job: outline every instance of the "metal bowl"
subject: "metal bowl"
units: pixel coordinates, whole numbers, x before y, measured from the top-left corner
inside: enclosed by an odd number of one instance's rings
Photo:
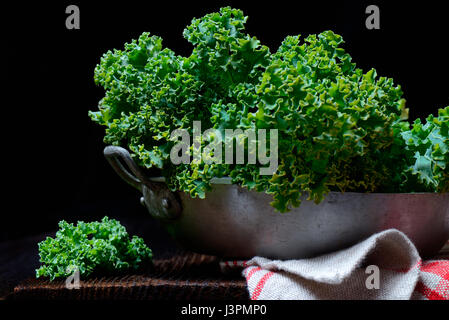
[[[151,215],[160,220],[172,237],[182,246],[195,252],[231,258],[242,259],[260,256],[275,259],[296,259],[310,257],[348,247],[380,231],[395,228],[405,233],[415,245],[422,257],[430,257],[440,250],[449,237],[449,193],[348,193],[332,192],[319,204],[303,199],[299,208],[294,208],[288,213],[277,213],[269,204],[272,200],[270,195],[247,190],[231,183],[229,179],[215,179],[212,190],[208,192],[205,199],[192,198],[184,192],[172,193],[166,186],[162,179],[150,179],[146,177],[132,159],[127,150],[119,147],[110,146],[105,148],[104,154],[115,170],[123,179],[143,193],[141,201],[148,209]],[[126,169],[119,160],[123,161],[129,168],[133,174]]]

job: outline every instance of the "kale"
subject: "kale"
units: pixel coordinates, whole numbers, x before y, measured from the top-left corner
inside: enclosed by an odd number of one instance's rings
[[[87,223],[79,221],[76,226],[63,220],[59,222],[59,229],[56,233],[55,238],[48,237],[38,244],[41,267],[36,270],[36,277],[49,277],[51,281],[57,278],[70,276],[76,268],[81,276],[88,276],[94,274],[110,274],[133,270],[137,270],[139,266],[148,265],[152,262],[152,252],[139,237],[133,236],[131,241],[125,228],[116,220],[105,217],[99,222],[91,222]]]
[[[422,126],[418,120],[411,129],[401,87],[388,78],[378,76],[374,69],[365,72],[356,66],[351,57],[342,47],[343,38],[331,31],[309,36],[302,40],[300,36],[287,36],[274,54],[257,39],[245,33],[246,19],[242,11],[227,7],[193,21],[184,31],[184,36],[194,47],[189,57],[179,56],[169,49],[163,47],[161,38],[144,33],[138,39],[126,44],[124,50],[115,50],[105,53],[95,71],[95,81],[105,89],[105,96],[99,103],[99,110],[89,113],[92,120],[106,127],[105,143],[127,147],[136,161],[143,168],[158,168],[171,189],[187,192],[193,197],[204,198],[211,185],[211,178],[229,176],[234,184],[273,195],[273,207],[282,212],[300,204],[300,198],[305,193],[318,204],[329,191],[386,192],[444,191],[449,189],[447,109],[442,109],[438,118],[428,117],[428,124]],[[205,128],[250,130],[265,129],[279,129],[278,151],[279,165],[274,175],[259,175],[262,164],[195,163],[174,165],[170,160],[170,151],[175,142],[169,138],[174,129],[185,129],[192,133],[193,121],[199,120]]]

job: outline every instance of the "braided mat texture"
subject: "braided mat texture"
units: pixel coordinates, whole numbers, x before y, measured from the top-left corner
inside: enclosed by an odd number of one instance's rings
[[[231,299],[236,300],[245,300],[249,299],[245,281],[238,273],[233,275],[225,275],[220,272],[217,258],[193,253],[183,253],[185,254],[165,259],[154,261],[154,268],[147,274],[138,274],[107,278],[97,278],[80,281],[80,289],[66,289],[64,280],[56,280],[52,282],[33,278],[26,280],[14,288],[14,292],[10,298],[15,299],[55,299],[60,300],[71,299],[94,300],[112,299],[123,300],[184,300],[188,299],[215,300]]]
[[[47,280],[31,278],[22,282],[14,288],[14,292],[7,298],[18,300],[24,299],[55,300],[180,300],[248,300],[249,297],[245,281],[239,272],[232,274],[223,274],[219,268],[219,260],[215,257],[180,251],[177,255],[154,261],[154,269],[144,273],[105,278],[95,278],[87,280],[80,280],[80,289],[66,289],[64,279],[51,282]],[[449,259],[449,243],[433,259]]]

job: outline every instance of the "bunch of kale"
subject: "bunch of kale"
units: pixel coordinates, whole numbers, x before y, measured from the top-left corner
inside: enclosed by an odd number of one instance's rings
[[[319,203],[330,190],[369,192],[388,192],[449,191],[449,107],[440,110],[438,117],[429,116],[424,126],[418,119],[411,127],[400,86],[396,86],[390,78],[378,77],[374,69],[365,73],[352,62],[350,56],[340,46],[343,42],[342,37],[329,31],[309,36],[302,41],[299,36],[288,36],[275,53],[244,32],[245,17],[241,11],[227,7],[193,21],[184,31],[184,36],[194,47],[191,55],[187,57],[179,56],[163,46],[161,38],[144,33],[136,41],[126,44],[124,50],[109,51],[102,58],[95,71],[95,81],[107,91],[99,105],[99,111],[89,113],[93,121],[106,126],[105,143],[127,147],[139,165],[148,168],[159,168],[171,189],[184,191],[203,198],[210,187],[210,178],[230,176],[235,184],[274,195],[272,205],[281,212],[298,205],[303,194]],[[216,164],[197,163],[174,165],[170,160],[170,150],[176,142],[169,138],[174,129],[186,129],[191,133],[194,120],[201,120],[203,128],[230,129],[279,129],[279,166],[274,176],[259,175],[260,164]]]
[[[116,220],[105,217],[99,222],[92,222],[86,223],[81,221],[76,225],[64,221],[59,221],[59,229],[54,238],[48,237],[38,244],[41,267],[36,270],[36,277],[48,277],[52,280],[61,277],[68,277],[77,269],[82,276],[88,276],[94,274],[112,274],[132,270],[136,270],[146,265],[150,265],[152,261],[152,252],[139,237],[133,236],[131,241],[125,228]]]

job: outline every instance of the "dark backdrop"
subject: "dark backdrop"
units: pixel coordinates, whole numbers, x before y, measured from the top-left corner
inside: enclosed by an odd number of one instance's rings
[[[279,1],[267,2],[239,1],[205,2],[187,1],[121,1],[89,2],[72,0],[53,4],[16,2],[12,5],[2,5],[3,38],[2,51],[7,54],[2,64],[7,73],[1,73],[7,84],[2,101],[3,159],[7,161],[3,168],[3,200],[0,240],[4,240],[54,230],[58,220],[96,220],[107,214],[132,226],[139,222],[141,236],[150,230],[153,237],[159,237],[158,228],[138,202],[140,195],[118,178],[102,156],[104,129],[91,122],[87,115],[88,110],[94,110],[104,91],[93,83],[93,71],[102,54],[110,49],[122,47],[124,43],[138,37],[145,30],[163,37],[165,45],[180,54],[190,54],[191,47],[182,36],[183,29],[191,20],[229,4],[244,11],[248,17],[247,32],[255,36],[274,51],[285,36],[297,34],[307,35],[330,29],[342,35],[346,42],[345,47],[357,64],[365,70],[375,67],[379,75],[391,77],[403,87],[412,120],[436,112],[438,108],[449,104],[448,83],[449,66],[446,47],[448,27],[447,14],[442,6],[444,2],[376,1]],[[370,4],[379,5],[381,15],[381,30],[367,30],[365,26],[365,8]],[[80,30],[66,30],[65,25],[65,7],[70,4],[79,5],[81,16]]]

